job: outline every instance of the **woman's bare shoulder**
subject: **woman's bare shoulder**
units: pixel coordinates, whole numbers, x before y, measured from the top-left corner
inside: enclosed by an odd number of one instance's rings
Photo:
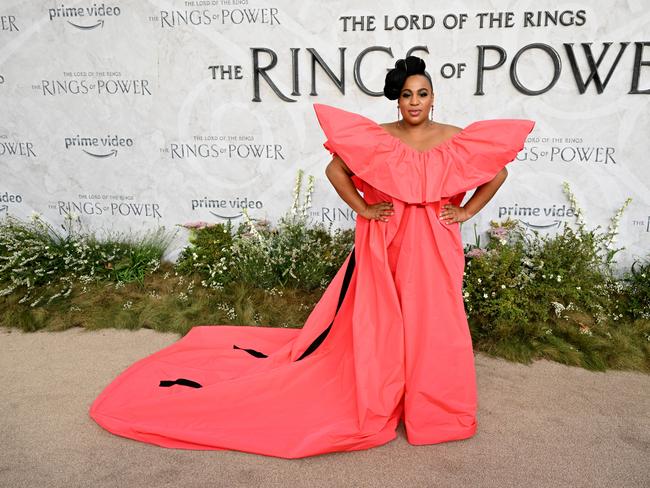
[[[396,126],[396,122],[385,122],[387,123],[383,123],[377,124],[380,126],[385,129],[390,133],[392,134],[394,131]]]
[[[463,128],[450,124],[439,123],[442,127],[442,129],[450,135],[454,135],[462,131],[464,129]]]

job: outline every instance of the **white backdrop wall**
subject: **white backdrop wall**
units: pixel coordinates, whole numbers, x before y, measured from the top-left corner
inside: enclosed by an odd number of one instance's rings
[[[628,196],[634,200],[621,217],[617,245],[627,246],[617,259],[625,267],[650,249],[649,135],[650,131],[650,9],[647,0],[570,2],[473,0],[450,2],[414,1],[392,2],[208,0],[186,1],[0,1],[0,218],[8,213],[25,219],[35,211],[58,227],[68,210],[80,216],[87,228],[135,232],[199,220],[240,222],[244,205],[252,217],[276,220],[291,206],[291,190],[298,168],[316,177],[311,217],[335,227],[353,227],[355,216],[331,186],[323,172],[330,159],[312,107],[315,101],[358,112],[380,123],[396,119],[396,103],[381,96],[385,74],[397,59],[413,53],[424,58],[434,82],[436,120],[464,127],[476,119],[531,118],[538,123],[500,190],[482,211],[462,226],[464,240],[474,242],[474,232],[483,233],[492,219],[514,218],[541,232],[556,232],[564,221],[574,221],[561,182],[568,181],[585,213],[587,226],[606,225]],[[173,259],[186,243],[184,231],[178,235],[168,256]]]

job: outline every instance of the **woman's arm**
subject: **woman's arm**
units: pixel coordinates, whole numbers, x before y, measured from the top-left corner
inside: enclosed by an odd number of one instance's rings
[[[357,191],[351,178],[354,173],[348,168],[340,157],[336,155],[326,168],[325,173],[327,177],[341,198],[359,215],[364,209],[367,204]]]
[[[372,205],[367,204],[365,200],[361,197],[350,177],[355,174],[349,169],[338,155],[335,155],[331,162],[327,166],[325,172],[327,177],[339,195],[357,214],[369,219],[374,219],[386,222],[388,216],[393,214],[392,202],[382,202]]]
[[[504,167],[492,180],[478,187],[470,198],[463,207],[467,213],[467,219],[473,216],[477,213],[490,201],[507,177],[507,169]]]

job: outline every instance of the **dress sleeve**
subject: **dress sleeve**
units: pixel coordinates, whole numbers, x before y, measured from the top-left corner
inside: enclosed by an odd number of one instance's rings
[[[448,197],[470,190],[490,181],[508,164],[514,161],[519,152],[524,148],[526,139],[535,126],[535,122],[527,119],[493,119],[474,122],[450,140],[437,157],[441,158],[439,168],[444,168],[444,172],[429,182],[427,200]]]
[[[379,188],[384,186],[381,181],[384,155],[391,151],[390,142],[383,137],[385,131],[373,121],[359,114],[328,105],[315,103],[313,106],[319,123],[327,139],[322,145],[332,154],[339,156],[354,174],[352,180],[357,188],[364,190],[364,182]]]
[[[347,155],[344,157],[339,155],[337,151],[335,143],[331,142],[329,139],[323,143],[323,146],[329,151],[332,156],[339,156],[343,160],[350,170],[354,173],[351,177],[353,183],[357,189],[363,192],[365,191],[364,180],[359,177],[356,173],[360,170],[360,166],[355,163],[359,160],[356,158],[353,159]],[[338,150],[342,153],[345,151]],[[351,168],[356,168],[356,172],[354,169]],[[352,163],[348,162],[352,160]]]

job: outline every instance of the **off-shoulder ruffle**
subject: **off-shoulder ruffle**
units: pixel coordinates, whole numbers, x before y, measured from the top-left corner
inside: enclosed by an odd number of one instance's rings
[[[489,181],[522,150],[527,136],[534,129],[535,121],[525,119],[492,119],[473,122],[449,139],[426,151],[420,151],[409,146],[372,120],[362,115],[325,104],[313,103],[314,108],[320,125],[327,139],[322,145],[332,154],[337,154],[357,177],[384,193],[408,203],[424,203],[435,202],[475,188]]]

